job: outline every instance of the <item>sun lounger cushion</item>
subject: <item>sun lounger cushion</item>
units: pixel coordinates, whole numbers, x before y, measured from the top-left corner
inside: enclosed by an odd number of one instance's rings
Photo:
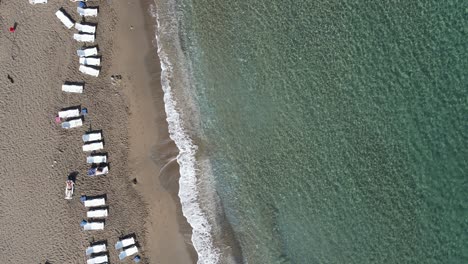
[[[103,218],[108,216],[108,210],[106,209],[99,209],[97,210],[91,210],[87,212],[87,217],[90,218]]]
[[[102,163],[106,163],[107,161],[107,157],[104,155],[96,155],[94,156],[88,156],[87,159],[87,163],[93,163],[97,164]]]
[[[96,199],[85,200],[84,202],[84,206],[87,207],[92,207],[105,206],[106,202],[105,203],[105,198],[94,198]]]
[[[82,33],[75,33],[73,36],[74,39],[80,42],[94,42],[95,40],[95,36],[94,34]]]
[[[79,57],[83,57],[96,56],[98,53],[98,51],[96,47],[89,47],[91,48],[86,48],[78,50],[77,49],[77,54]]]
[[[60,10],[58,10],[55,14],[64,25],[69,29],[71,29],[74,25],[74,23],[64,11]]]
[[[84,65],[80,65],[79,70],[79,71],[88,75],[95,76],[93,77],[98,77],[100,72],[100,70],[89,66]]]
[[[71,109],[67,110],[58,112],[58,116],[61,118],[66,118],[79,117],[81,113],[80,113],[79,109]]]
[[[119,259],[122,260],[127,257],[132,255],[138,253],[138,250],[136,246],[133,246],[123,251],[119,254]]]
[[[89,169],[87,173],[88,176],[96,176],[108,174],[109,170],[107,166],[103,166],[105,167],[93,168]]]
[[[87,260],[87,264],[96,264],[107,263],[108,261],[108,256],[106,255],[102,255],[104,256],[97,256],[93,258]]]
[[[91,230],[103,230],[104,228],[104,222],[88,222],[82,225],[84,230],[88,231]]]
[[[91,246],[86,249],[86,255],[89,255],[98,253],[105,252],[107,251],[106,244],[102,243],[104,244],[98,244]]]
[[[83,142],[96,141],[101,140],[102,138],[102,134],[99,132],[96,132],[92,133],[88,133],[83,135],[82,138]]]
[[[117,249],[117,250],[122,248],[130,246],[135,244],[135,239],[133,237],[129,237],[131,238],[127,238],[119,241],[115,244],[115,249]]]
[[[100,142],[88,143],[84,144],[82,148],[84,152],[96,151],[97,150],[103,149],[103,143],[101,140]]]
[[[88,57],[80,57],[79,59],[79,63],[83,65],[98,66],[100,66],[101,59],[100,58]]]
[[[81,7],[77,7],[77,12],[78,12],[80,16],[90,17],[94,17],[98,15],[98,8],[94,7],[85,7],[87,8]]]
[[[86,33],[94,34],[96,31],[96,26],[92,25],[88,25],[79,23],[75,23],[75,27],[78,31]]]
[[[63,127],[61,128],[68,129],[82,126],[82,119],[80,118],[78,119],[70,120],[62,123],[61,125]]]
[[[82,93],[83,91],[83,85],[77,85],[63,84],[62,87],[62,91],[72,93]]]

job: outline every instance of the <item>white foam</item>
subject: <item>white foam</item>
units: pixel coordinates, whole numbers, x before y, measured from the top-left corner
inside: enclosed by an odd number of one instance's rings
[[[164,93],[164,100],[170,136],[177,146],[179,150],[179,154],[176,159],[180,166],[179,192],[178,194],[181,202],[183,214],[192,228],[192,242],[194,247],[198,254],[198,264],[214,264],[219,263],[220,257],[220,251],[213,245],[213,239],[211,234],[212,228],[205,214],[202,210],[198,201],[199,191],[197,186],[196,165],[196,161],[195,156],[197,151],[197,147],[192,141],[183,127],[179,113],[176,107],[176,102],[171,87],[172,71],[173,67],[166,53],[165,53],[163,44],[160,40],[161,34],[168,33],[174,33],[172,29],[161,25],[158,14],[154,6],[151,5],[151,13],[156,19],[157,25],[156,38],[161,66],[162,71],[161,76],[161,82]]]

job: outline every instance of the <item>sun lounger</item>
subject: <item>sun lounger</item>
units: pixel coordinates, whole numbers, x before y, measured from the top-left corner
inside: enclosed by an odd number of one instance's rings
[[[87,217],[90,218],[103,218],[108,216],[108,210],[106,209],[99,209],[97,210],[93,210],[87,211]]]
[[[98,14],[98,8],[96,7],[77,7],[77,12],[78,12],[80,16],[89,17],[96,17]]]
[[[95,40],[95,35],[93,34],[83,33],[79,32],[81,33],[75,33],[73,36],[74,39],[79,42],[94,42]]]
[[[83,202],[85,207],[92,207],[105,206],[106,204],[105,198],[98,198],[90,199],[86,199],[86,197],[84,197],[85,200]],[[83,197],[82,198],[83,200]]]
[[[92,246],[89,246],[86,250],[86,255],[88,256],[92,254],[95,254],[105,252],[107,251],[106,244],[102,243],[103,244],[96,244]]]
[[[43,4],[47,3],[47,0],[29,0],[29,3],[32,4],[38,4],[45,3]]]
[[[66,110],[58,112],[58,116],[61,118],[68,118],[79,117],[81,113],[80,113],[79,109],[68,109],[70,110]]]
[[[103,230],[104,228],[104,222],[96,222],[83,220],[80,225],[84,228],[82,229],[86,231],[93,230]]]
[[[97,176],[104,175],[108,174],[109,170],[108,166],[103,166],[96,168],[92,168],[88,170],[87,175],[90,176]]]
[[[101,59],[100,58],[90,57],[80,57],[79,59],[79,63],[83,65],[96,66],[100,66]]]
[[[80,57],[85,57],[94,56],[98,55],[98,51],[96,47],[90,47],[88,48],[84,48],[77,50],[77,55]]]
[[[100,142],[86,143],[84,144],[82,148],[84,152],[89,152],[103,149],[103,143],[102,141],[98,141]]]
[[[94,132],[92,133],[87,133],[82,136],[83,143],[84,142],[97,141],[102,139],[102,135],[101,132]]]
[[[64,122],[61,124],[62,128],[67,129],[78,127],[81,127],[83,123],[81,118],[77,118],[79,119],[75,119]]]
[[[69,84],[63,84],[62,86],[62,90],[63,92],[76,93],[82,93],[83,91],[83,85]]]
[[[132,247],[126,249],[119,254],[119,259],[122,260],[129,256],[133,255],[139,252],[138,251],[138,250],[136,246],[132,246]]]
[[[134,237],[130,237],[122,240],[120,240],[115,244],[115,248],[116,250],[133,245],[135,244],[135,240]]]
[[[80,65],[79,70],[80,72],[96,77],[98,77],[100,70],[89,66],[84,65]]]
[[[108,263],[108,257],[107,255],[103,255],[101,256],[97,256],[87,260],[87,264],[95,264]]]
[[[92,25],[81,24],[79,23],[75,23],[75,28],[80,32],[94,34],[96,31],[96,26]]]
[[[88,156],[87,159],[87,163],[95,163],[93,164],[106,163],[107,161],[107,156],[105,155],[97,155],[93,156]]]
[[[69,29],[71,29],[74,25],[75,24],[73,20],[71,20],[69,16],[61,9],[55,13],[56,15],[63,24]]]

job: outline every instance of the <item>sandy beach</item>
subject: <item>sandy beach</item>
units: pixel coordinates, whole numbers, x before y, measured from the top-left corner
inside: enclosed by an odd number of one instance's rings
[[[74,20],[79,21],[75,3],[68,1],[51,1],[47,4],[32,5],[25,1],[0,1],[0,168],[0,219],[2,223],[0,230],[0,263],[86,263],[85,249],[93,241],[107,240],[110,263],[118,263],[118,253],[113,246],[121,235],[136,234],[142,263],[196,263],[196,254],[190,243],[191,231],[182,215],[178,197],[178,166],[175,160],[177,149],[168,135],[160,82],[160,68],[154,41],[154,21],[147,10],[152,1],[90,1],[89,6],[99,5],[99,16],[86,21],[97,23],[96,41],[102,58],[102,69],[98,78],[87,76],[78,71],[79,62],[76,52],[82,45],[71,38],[76,30],[64,28],[54,13],[62,6]],[[110,172],[107,176],[87,177],[86,153],[82,152],[82,135],[90,129],[103,131],[104,151],[108,153]],[[106,195],[109,212],[104,231],[83,231],[80,225],[81,220],[86,219],[86,209],[80,201],[80,195]],[[53,121],[59,110],[71,106],[87,107],[88,113],[82,127],[65,130]],[[83,94],[66,94],[61,91],[61,85],[66,81],[84,81],[85,87]],[[70,202],[64,199],[65,181],[70,173],[77,173],[74,196]],[[111,75],[120,75],[122,79],[113,83]],[[16,30],[13,34],[7,30],[16,23]],[[131,257],[122,263],[131,263]]]

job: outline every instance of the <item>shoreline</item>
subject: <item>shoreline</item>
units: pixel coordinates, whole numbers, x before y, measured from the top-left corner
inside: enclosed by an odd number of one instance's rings
[[[161,85],[161,67],[156,44],[154,40],[155,22],[150,14],[151,0],[147,0],[129,4],[120,11],[119,30],[117,39],[127,57],[118,58],[117,62],[133,79],[122,80],[128,83],[128,87],[123,88],[128,101],[130,113],[129,122],[129,164],[130,168],[135,172],[132,176],[138,182],[135,186],[137,190],[143,197],[149,209],[150,220],[146,226],[148,231],[147,246],[153,249],[148,252],[150,259],[157,259],[165,263],[197,263],[197,254],[191,242],[192,231],[186,220],[182,214],[180,201],[178,196],[179,186],[179,166],[176,161],[176,157],[179,151],[169,136],[163,98],[164,94]],[[167,255],[169,259],[160,258]],[[159,218],[163,215],[164,219]]]

